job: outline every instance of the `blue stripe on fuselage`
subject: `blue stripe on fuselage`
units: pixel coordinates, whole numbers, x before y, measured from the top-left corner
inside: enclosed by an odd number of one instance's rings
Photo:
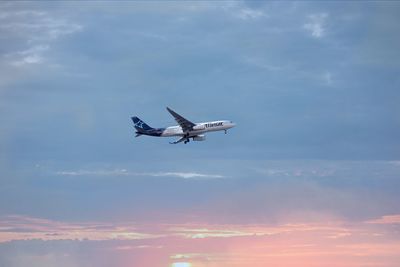
[[[135,127],[137,131],[137,133],[139,133],[143,135],[154,136],[161,136],[165,129],[166,128],[156,128],[158,129],[153,128],[149,130],[145,130],[138,127]]]

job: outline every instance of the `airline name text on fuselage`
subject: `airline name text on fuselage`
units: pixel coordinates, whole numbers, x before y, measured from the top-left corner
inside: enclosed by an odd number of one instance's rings
[[[215,127],[219,126],[223,126],[223,122],[219,122],[215,123],[208,123],[204,124],[206,128]]]

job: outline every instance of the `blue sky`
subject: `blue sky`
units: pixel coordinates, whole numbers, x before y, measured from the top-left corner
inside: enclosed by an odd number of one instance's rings
[[[381,222],[399,214],[400,128],[400,75],[400,35],[400,5],[395,2],[265,2],[261,1],[127,2],[61,2],[1,2],[0,9],[0,216],[4,228],[0,234],[0,255],[12,255],[0,262],[9,266],[23,266],[32,255],[51,254],[50,259],[37,262],[37,266],[52,266],[66,248],[84,247],[96,255],[99,245],[89,237],[90,243],[59,243],[58,251],[43,249],[49,241],[17,241],[6,228],[25,220],[33,224],[40,220],[48,220],[45,224],[56,222],[80,224],[96,221],[113,224],[122,224],[133,221],[148,225],[197,223],[238,225],[291,223],[299,221],[338,219],[351,223],[368,221]],[[228,118],[238,124],[226,134],[208,133],[206,142],[192,142],[186,145],[170,145],[167,138],[135,137],[130,117],[136,115],[153,127],[163,127],[176,124],[164,107],[168,106],[194,122]],[[70,251],[66,266],[99,266],[97,262],[83,262],[81,253]],[[165,250],[156,266],[170,266],[162,258],[176,259]],[[113,266],[130,266],[117,255],[112,254]],[[395,264],[398,257],[385,265]],[[118,239],[112,242],[132,242]],[[15,249],[7,247],[16,242]]]

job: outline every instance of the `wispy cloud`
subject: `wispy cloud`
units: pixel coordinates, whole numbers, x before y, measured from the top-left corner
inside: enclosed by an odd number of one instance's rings
[[[88,170],[66,171],[60,171],[56,172],[57,175],[68,176],[127,176],[146,177],[144,176],[153,177],[172,177],[186,179],[214,179],[225,178],[225,176],[218,174],[210,174],[194,172],[168,172],[170,171],[162,172],[132,172],[125,169],[117,169],[113,170]]]
[[[0,13],[0,19],[2,22],[0,29],[6,33],[15,36],[19,36],[25,38],[30,43],[42,41],[43,42],[47,42],[61,37],[62,36],[74,33],[82,30],[83,26],[77,23],[72,22],[62,17],[55,17],[55,16],[43,11],[25,10],[7,11]]]
[[[268,169],[256,169],[256,171],[267,176],[274,177],[329,177],[334,175],[336,171],[336,170],[332,168],[328,169],[312,168],[300,168],[284,169],[280,169],[270,168]]]
[[[322,80],[325,85],[330,86],[333,84],[333,76],[331,72],[327,71],[323,73],[322,76]]]
[[[326,31],[325,25],[326,23],[326,19],[328,18],[328,14],[326,13],[321,13],[317,14],[312,14],[308,16],[307,21],[303,26],[304,29],[310,32],[313,37],[318,39],[323,37],[325,35]]]
[[[52,240],[116,240],[127,240],[148,239],[166,237],[178,237],[186,239],[228,238],[243,237],[259,237],[302,232],[325,231],[327,236],[337,235],[338,236],[344,236],[343,233],[350,231],[343,227],[340,222],[332,222],[328,225],[324,225],[319,223],[294,223],[275,226],[271,225],[211,225],[198,223],[190,224],[151,224],[147,225],[130,222],[121,222],[117,223],[103,222],[65,222],[27,216],[21,215],[0,216],[0,242],[7,242],[13,240],[27,240],[31,239]]]
[[[372,224],[400,224],[400,214],[395,214],[397,215],[387,215],[382,217],[378,219],[367,221],[367,223]]]
[[[4,37],[5,35],[11,44],[14,40],[18,41],[19,45],[9,47],[8,49],[4,50],[3,59],[9,64],[15,67],[22,67],[31,65],[44,63],[46,51],[50,50],[51,44],[58,39],[64,36],[78,32],[82,30],[83,26],[74,22],[69,21],[61,16],[57,17],[46,12],[37,10],[5,10],[0,12],[0,31]],[[23,40],[25,48],[21,50],[21,40]],[[14,48],[18,46],[20,50]]]
[[[57,171],[56,173],[57,175],[66,176],[134,176],[138,175],[137,173],[133,173],[129,172],[125,169],[116,169],[114,170],[84,170],[64,171]]]
[[[171,255],[170,258],[173,259],[207,259],[211,258],[211,255],[206,253],[185,253],[183,254],[179,254]]]
[[[233,16],[239,19],[244,20],[252,20],[261,19],[259,18],[267,17],[264,10],[260,9],[251,8],[247,6],[240,2],[233,2],[232,4],[227,7],[229,7],[228,9]]]
[[[225,176],[217,174],[207,174],[192,172],[162,172],[158,173],[147,173],[147,175],[157,177],[177,177],[187,179],[207,179],[224,178]]]
[[[177,232],[179,236],[181,236],[185,238],[195,239],[214,238],[220,238],[241,237],[246,236],[265,235],[265,233],[260,232],[248,231],[244,231],[232,229],[233,230],[225,229],[213,229],[201,228],[197,229],[185,228],[174,228],[170,231]]]
[[[388,163],[394,166],[399,166],[400,168],[400,161],[391,161]]]
[[[244,56],[243,58],[242,56],[242,60],[245,64],[269,71],[273,72],[277,71],[281,71],[285,70],[285,67],[283,66],[271,64],[266,62],[266,60],[261,58],[255,57]]]
[[[38,64],[43,62],[43,55],[45,51],[49,50],[50,46],[48,45],[37,45],[29,48],[25,50],[20,51],[7,54],[3,57],[11,59],[10,64],[16,66],[22,66],[32,64]]]
[[[125,251],[141,249],[161,249],[164,247],[161,245],[138,245],[134,246],[126,245],[122,245],[120,246],[116,246],[114,249],[118,251]]]
[[[155,238],[159,236],[138,231],[136,226],[131,224],[120,224],[97,222],[76,223],[64,222],[18,215],[12,215],[10,216],[6,216],[0,219],[0,242],[6,242],[14,240],[30,240],[34,239],[47,240],[112,240],[131,240]]]
[[[91,242],[87,246],[95,244],[106,244],[108,250],[101,250],[116,253],[135,253],[136,257],[141,256],[143,266],[151,266],[151,262],[156,254],[166,261],[162,266],[166,266],[171,262],[187,262],[195,266],[207,266],[211,262],[217,266],[265,266],[269,265],[298,266],[298,262],[314,262],[316,266],[325,266],[326,262],[330,262],[332,266],[363,266],[372,260],[379,260],[383,266],[396,266],[391,259],[397,255],[400,244],[397,234],[393,234],[392,225],[357,222],[352,222],[340,220],[333,221],[327,218],[312,222],[299,223],[295,218],[282,224],[259,224],[255,225],[241,224],[176,223],[172,224],[151,223],[147,224],[137,224],[130,222],[109,223],[105,222],[66,222],[15,215],[0,218],[0,242],[5,243],[15,240],[31,240],[44,241],[67,240],[71,242],[94,241],[107,241],[107,243]],[[386,220],[389,216],[382,216]],[[388,259],[384,263],[381,259]]]
[[[256,19],[260,18],[265,16],[265,13],[263,11],[259,10],[252,9],[248,8],[242,8],[238,10],[238,12],[234,15],[243,20]]]

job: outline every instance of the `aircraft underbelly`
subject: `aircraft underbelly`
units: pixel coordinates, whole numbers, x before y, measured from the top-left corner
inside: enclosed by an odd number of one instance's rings
[[[164,132],[160,135],[164,137],[179,136],[184,136],[185,134],[180,127],[172,126],[174,127],[166,128],[164,131]],[[191,137],[195,136],[209,132],[218,131],[224,130],[226,127],[223,127],[220,126],[216,127],[210,127],[205,129],[192,131],[188,132],[189,135],[187,136]]]
[[[212,128],[207,128],[203,130],[194,131],[190,131],[190,136],[194,136],[202,134],[209,132],[218,131],[224,130],[226,128],[224,127],[214,127]]]
[[[179,127],[169,127],[171,128],[166,128],[164,132],[163,132],[161,136],[169,137],[172,136],[183,136],[184,134],[181,128]]]
[[[225,127],[214,127],[210,128],[208,128],[203,132],[205,132],[220,131],[225,129]]]

